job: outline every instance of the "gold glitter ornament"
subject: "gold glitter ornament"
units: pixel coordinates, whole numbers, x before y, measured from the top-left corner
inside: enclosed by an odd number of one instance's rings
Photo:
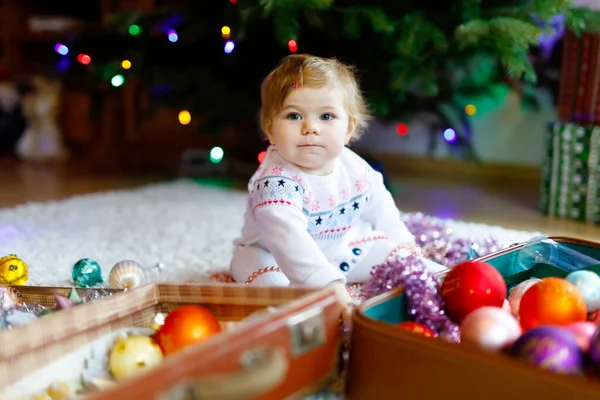
[[[9,286],[15,286],[26,285],[29,277],[28,272],[28,267],[26,263],[15,255],[12,254],[7,256],[0,258],[0,285]]]
[[[111,288],[118,289],[131,289],[142,285],[145,281],[146,277],[144,269],[138,262],[131,260],[123,260],[114,265],[109,274],[109,281]]]
[[[46,390],[47,395],[53,400],[69,400],[71,397],[71,389],[67,383],[58,381],[60,382],[55,382],[50,385]]]

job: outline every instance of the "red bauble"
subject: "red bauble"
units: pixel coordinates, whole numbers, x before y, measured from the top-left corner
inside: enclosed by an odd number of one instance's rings
[[[458,265],[448,272],[443,281],[441,291],[448,315],[460,323],[464,317],[474,310],[484,306],[491,306],[502,307],[506,296],[506,284],[501,274],[493,267],[488,263],[477,261],[468,261]]]
[[[168,314],[159,330],[156,334],[156,340],[165,355],[172,354],[190,345],[201,341],[217,333],[221,332],[221,326],[219,322],[213,314],[205,308],[194,305],[185,305],[177,308]]]
[[[412,333],[427,337],[434,337],[436,336],[435,332],[426,326],[422,324],[415,322],[407,321],[398,324],[397,327],[408,331]]]

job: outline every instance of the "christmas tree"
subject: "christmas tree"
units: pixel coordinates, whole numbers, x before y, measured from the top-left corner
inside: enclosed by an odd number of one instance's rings
[[[102,26],[89,26],[64,47],[70,55],[76,55],[79,63],[64,73],[64,80],[85,81],[91,85],[109,81],[117,90],[133,76],[151,89],[152,104],[174,106],[186,111],[182,117],[202,115],[205,122],[199,127],[203,133],[219,133],[222,126],[241,119],[256,118],[259,109],[259,83],[282,57],[291,52],[307,53],[327,57],[334,57],[356,66],[362,86],[375,117],[384,120],[400,120],[408,122],[413,114],[426,110],[438,116],[437,122],[431,127],[433,139],[444,136],[458,155],[476,159],[471,144],[469,120],[477,108],[468,102],[469,97],[487,93],[500,81],[521,91],[524,102],[535,105],[528,87],[536,84],[538,75],[530,53],[540,46],[540,39],[553,30],[556,17],[560,15],[567,27],[577,33],[600,29],[600,13],[584,8],[574,8],[570,0],[460,0],[441,3],[433,0],[373,1],[339,0],[223,0],[213,2],[180,2],[168,3],[150,13],[133,12],[116,14]],[[253,137],[258,142],[258,132],[242,133]]]

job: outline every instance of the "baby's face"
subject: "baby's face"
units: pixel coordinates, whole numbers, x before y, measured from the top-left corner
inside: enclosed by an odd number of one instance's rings
[[[321,88],[304,87],[293,89],[284,102],[281,112],[274,117],[269,134],[269,139],[283,158],[296,165],[305,172],[315,175],[326,175],[332,172],[335,160],[350,139],[356,125],[356,121],[348,115],[344,105],[344,91],[337,87],[326,86]]]

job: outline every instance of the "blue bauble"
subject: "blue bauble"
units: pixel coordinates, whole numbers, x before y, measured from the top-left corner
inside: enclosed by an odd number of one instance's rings
[[[588,313],[596,311],[600,308],[600,276],[591,271],[585,270],[579,270],[570,273],[565,279],[576,287],[583,297],[585,302]]]
[[[102,271],[100,265],[95,261],[87,258],[79,260],[75,263],[72,269],[72,278],[76,285],[83,287],[93,287],[103,282]]]

